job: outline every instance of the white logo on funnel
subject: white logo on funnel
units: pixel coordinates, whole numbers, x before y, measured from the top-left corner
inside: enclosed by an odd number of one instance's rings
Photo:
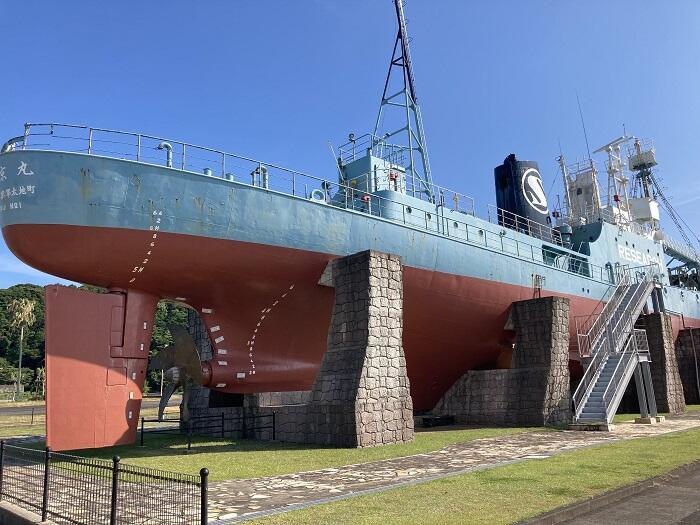
[[[548,214],[548,206],[547,201],[539,172],[534,168],[528,168],[522,176],[522,192],[529,205],[537,212],[544,215]]]

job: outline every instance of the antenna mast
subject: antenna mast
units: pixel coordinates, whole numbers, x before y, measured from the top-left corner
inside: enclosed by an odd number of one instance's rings
[[[402,0],[394,0],[398,25],[398,31],[374,130],[373,142],[378,142],[403,133],[407,134],[407,149],[409,156],[409,164],[405,167],[410,173],[413,194],[420,193],[433,197],[431,173],[420,108],[418,104],[410,56],[409,41],[407,33]],[[405,126],[380,136],[378,134],[382,116],[385,106],[393,106],[405,112]],[[390,81],[396,69],[396,75],[401,75],[403,88],[393,94],[388,93]]]

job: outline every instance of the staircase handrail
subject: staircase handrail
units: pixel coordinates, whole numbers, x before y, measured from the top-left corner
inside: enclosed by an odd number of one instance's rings
[[[582,357],[589,357],[598,339],[604,332],[605,327],[609,324],[609,320],[617,310],[628,291],[628,286],[650,278],[654,275],[654,271],[658,271],[658,263],[651,263],[653,264],[635,267],[623,266],[616,268],[616,279],[617,285],[612,295],[599,314],[591,314],[581,326],[577,328],[577,336],[579,347],[579,352]],[[586,329],[590,323],[590,327],[583,334],[580,330],[580,328]]]
[[[635,337],[633,335],[628,337],[624,346],[620,353],[621,357],[617,363],[609,382],[602,396],[606,419],[608,419],[609,409],[610,405],[613,401],[612,397],[617,391],[621,377],[625,375],[628,365],[637,354],[635,341]]]
[[[603,333],[605,327],[609,316],[608,312],[616,310],[627,292],[628,278],[625,274],[618,283],[609,300],[598,314],[591,314],[581,325],[577,326],[577,337],[580,357],[589,357],[591,354],[591,350],[599,336]],[[582,329],[587,330],[582,333]]]
[[[646,300],[654,284],[654,280],[641,279],[633,290],[629,300],[624,309],[619,315],[615,324],[610,331],[613,352],[617,351],[620,346],[620,343],[624,343],[624,337],[630,334],[636,320],[636,317],[643,304],[640,304],[642,299]]]
[[[629,371],[630,366],[636,366],[639,360],[639,354],[644,353],[648,353],[648,345],[646,337],[646,331],[642,329],[633,329],[622,351],[623,357],[619,360],[603,395],[603,403],[607,422],[610,423],[615,412],[610,408],[614,401],[620,385],[623,378]],[[639,344],[643,341],[644,345]]]
[[[633,334],[634,325],[633,312],[638,313],[643,306],[642,299],[646,300],[649,292],[658,278],[658,263],[637,267],[621,267],[618,280],[619,284],[612,297],[589,330],[587,334],[581,334],[579,338],[587,342],[592,359],[585,371],[583,376],[572,397],[575,411],[575,417],[578,417],[583,409],[584,403],[595,383],[595,379],[599,375],[602,362],[610,355],[616,352],[620,346],[620,342],[625,343],[624,334]],[[630,289],[633,290],[621,314],[617,311]],[[618,316],[612,331],[608,324],[617,312]],[[631,327],[618,337],[620,327],[629,327],[631,322]],[[596,326],[600,327],[595,334],[591,333]],[[590,339],[592,334],[594,338],[592,344]],[[600,337],[603,333],[608,337]],[[619,289],[623,291],[618,294]]]

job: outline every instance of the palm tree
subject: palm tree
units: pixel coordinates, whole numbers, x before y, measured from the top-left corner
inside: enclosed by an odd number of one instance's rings
[[[36,316],[34,310],[36,306],[36,302],[27,298],[21,298],[19,299],[14,299],[9,303],[7,308],[11,318],[11,327],[20,327],[19,356],[17,382],[16,398],[19,399],[20,395],[21,383],[22,359],[24,333],[25,329],[34,324],[36,320]]]

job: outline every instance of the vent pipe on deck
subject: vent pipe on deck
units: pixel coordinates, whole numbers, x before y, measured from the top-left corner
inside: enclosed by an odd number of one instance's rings
[[[173,166],[173,156],[172,152],[173,150],[172,145],[167,142],[163,141],[157,147],[158,150],[162,150],[165,149],[167,157],[166,158],[166,163],[167,167],[172,168]]]

